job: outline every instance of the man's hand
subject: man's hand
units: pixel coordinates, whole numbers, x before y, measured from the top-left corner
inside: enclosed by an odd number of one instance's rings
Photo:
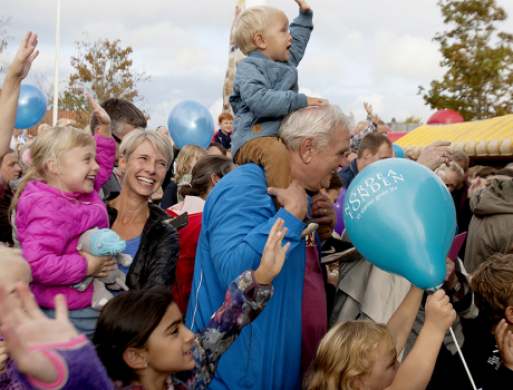
[[[498,350],[499,348],[500,355],[503,361],[504,366],[513,371],[513,338],[512,331],[508,329],[508,324],[504,318],[497,325],[495,331],[495,337]]]
[[[283,237],[286,235],[287,229],[284,225],[284,221],[279,217],[274,224],[269,234],[262,256],[260,265],[254,273],[254,278],[256,283],[263,285],[271,284],[273,280],[280,272],[285,261],[286,253],[290,246],[290,242],[285,244],[282,248],[281,244]]]
[[[364,107],[366,111],[368,116],[371,117],[372,117],[373,110],[371,105],[369,103],[365,102],[364,103]]]
[[[307,103],[308,107],[315,106],[319,107],[324,105],[323,104],[329,103],[328,102],[328,100],[320,98],[307,97]]]
[[[455,153],[447,148],[452,143],[445,141],[436,141],[423,149],[417,161],[419,163],[425,166],[434,171],[437,168],[444,163],[447,165],[451,163],[451,158]]]
[[[283,208],[302,221],[304,220],[308,212],[308,202],[309,200],[305,190],[299,183],[297,180],[293,180],[290,186],[286,189],[277,188],[273,187],[269,187],[267,191],[271,196],[275,196]]]
[[[329,225],[333,231],[335,227],[337,222],[337,217],[335,211],[331,202],[329,198],[326,194],[320,193],[313,196],[310,209],[310,213],[314,221],[320,225]]]
[[[301,10],[305,12],[309,12],[311,10],[310,6],[305,2],[307,1],[301,0],[295,0],[296,2],[299,6]]]

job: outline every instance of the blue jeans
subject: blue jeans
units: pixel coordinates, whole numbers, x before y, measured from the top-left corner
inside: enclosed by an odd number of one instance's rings
[[[87,307],[83,309],[73,310],[69,310],[69,318],[71,323],[75,326],[79,333],[85,334],[89,340],[92,340],[96,325],[100,312],[95,310],[91,307]],[[41,308],[44,313],[50,318],[55,319],[55,310],[47,308]]]

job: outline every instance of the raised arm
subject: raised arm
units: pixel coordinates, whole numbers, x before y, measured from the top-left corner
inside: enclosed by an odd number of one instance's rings
[[[313,22],[312,24],[313,13],[309,5],[304,0],[295,0],[298,4],[300,8],[300,14],[290,25],[289,29],[292,37],[292,45],[290,49],[290,60],[296,67],[303,57],[313,29]]]
[[[13,130],[15,125],[21,82],[28,74],[32,63],[40,52],[35,50],[38,43],[37,38],[37,34],[33,34],[29,31],[23,39],[19,49],[7,73],[6,77],[2,86],[2,90],[0,94],[0,156],[3,156],[8,151]]]
[[[397,352],[399,355],[405,346],[408,336],[410,333],[421,303],[424,291],[411,284],[410,290],[401,304],[394,313],[387,324],[387,328],[396,336],[396,346]]]

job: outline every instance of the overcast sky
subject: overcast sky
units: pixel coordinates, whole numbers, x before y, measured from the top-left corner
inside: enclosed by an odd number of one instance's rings
[[[324,97],[341,106],[343,110],[353,112],[358,120],[366,117],[362,102],[369,101],[386,122],[394,117],[399,121],[411,115],[418,116],[425,122],[432,113],[417,93],[419,84],[428,87],[431,80],[442,77],[444,70],[438,66],[441,59],[437,43],[432,41],[435,33],[444,29],[441,14],[436,0],[360,0],[356,1],[336,0],[309,0],[314,14],[314,31],[304,58],[299,67],[299,84],[302,91],[312,96]],[[189,99],[199,101],[215,115],[220,113],[223,81],[228,59],[229,31],[232,24],[236,0],[62,0],[59,86],[64,89],[67,77],[72,72],[70,57],[77,54],[75,41],[84,39],[83,32],[87,32],[93,41],[97,38],[120,39],[123,46],[133,46],[134,68],[146,71],[152,80],[138,86],[146,101],[140,104],[151,116],[149,128],[167,124],[167,119],[173,107],[182,100]],[[29,30],[38,33],[40,54],[32,68],[31,74],[43,74],[53,84],[55,54],[56,8],[57,0],[0,0],[0,16],[12,17],[8,32],[14,39],[0,56],[0,62],[12,58],[24,34]],[[297,16],[298,8],[294,0],[267,0],[267,4],[283,9],[291,20]],[[497,0],[511,17],[498,28],[513,33],[513,0]],[[35,84],[33,77],[29,76],[27,83]]]

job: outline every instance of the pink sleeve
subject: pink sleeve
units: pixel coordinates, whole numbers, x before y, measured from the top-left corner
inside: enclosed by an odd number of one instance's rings
[[[73,221],[65,213],[55,210],[56,204],[51,200],[51,196],[42,196],[33,203],[28,211],[25,207],[18,207],[18,213],[21,213],[20,218],[26,221],[23,237],[19,237],[24,256],[30,265],[32,270],[33,281],[40,284],[53,285],[68,285],[77,283],[86,277],[87,269],[87,260],[77,253],[71,254],[64,254],[64,250],[71,239],[74,231]]]
[[[114,167],[116,150],[116,145],[115,141],[113,137],[107,138],[98,134],[94,136],[94,138],[96,143],[97,161],[100,167],[98,174],[95,181],[95,188],[98,192],[101,188],[107,181],[111,175]]]

